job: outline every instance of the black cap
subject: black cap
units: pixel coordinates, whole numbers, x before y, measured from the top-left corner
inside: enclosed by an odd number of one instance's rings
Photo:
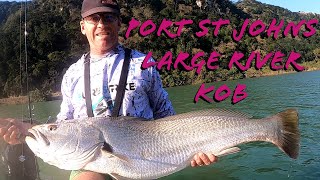
[[[116,0],[84,0],[82,4],[82,8],[81,13],[82,18],[86,17],[93,14],[101,12],[109,12],[114,13],[119,15],[120,13],[120,8]]]

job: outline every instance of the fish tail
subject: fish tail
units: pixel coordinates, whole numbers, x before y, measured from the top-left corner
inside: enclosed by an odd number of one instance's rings
[[[276,114],[277,118],[276,118],[280,124],[280,128],[281,126],[278,136],[278,142],[276,143],[281,150],[285,152],[288,156],[294,159],[298,158],[300,146],[300,135],[298,125],[298,114],[297,110],[293,109],[289,109]]]

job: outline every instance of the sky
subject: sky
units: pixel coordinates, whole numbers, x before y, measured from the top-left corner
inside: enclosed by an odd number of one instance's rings
[[[311,12],[320,14],[320,0],[256,0],[264,3],[279,6],[291,10],[289,11],[295,12],[302,11],[307,12]],[[230,1],[236,2],[239,0],[232,0]],[[6,1],[8,0],[0,0],[1,1]],[[21,1],[19,0],[18,0],[16,1]],[[11,0],[10,0],[9,1],[13,1]]]
[[[287,9],[293,12],[298,12],[300,11],[317,13],[320,14],[320,0],[256,0],[263,3],[264,3],[282,7]],[[233,2],[237,2],[239,0],[232,0]]]

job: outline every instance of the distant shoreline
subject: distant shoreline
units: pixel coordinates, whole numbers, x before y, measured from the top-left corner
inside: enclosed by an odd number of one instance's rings
[[[10,105],[27,104],[28,102],[28,97],[26,96],[11,96],[13,97],[4,98],[0,99],[0,105]],[[48,96],[47,101],[60,100],[62,100],[62,97],[61,92],[54,92],[56,93],[51,93],[49,97]]]
[[[274,71],[270,70],[271,71],[264,72],[253,70],[248,70],[247,74],[246,79],[253,78],[265,77],[270,76],[274,76],[286,74],[297,73],[296,71],[292,70],[286,71],[282,70],[278,71]],[[0,105],[10,105],[27,104],[28,102],[28,97],[26,96],[19,96],[15,97],[11,97],[5,98],[0,99]],[[61,92],[54,92],[56,93],[51,93],[51,94],[47,99],[47,101],[58,100],[62,100],[62,96]],[[316,71],[320,70],[320,67],[313,67],[309,65],[310,66],[305,66],[306,68],[307,69],[301,72],[304,72]]]

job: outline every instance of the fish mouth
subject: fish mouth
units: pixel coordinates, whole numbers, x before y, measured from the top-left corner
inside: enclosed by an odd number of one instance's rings
[[[50,144],[49,140],[47,139],[45,135],[44,135],[40,132],[34,129],[29,129],[28,132],[27,137],[29,137],[40,143],[46,145],[44,146],[49,146]]]
[[[37,139],[35,135],[32,133],[28,131],[28,134],[26,136],[31,138],[35,140]]]

